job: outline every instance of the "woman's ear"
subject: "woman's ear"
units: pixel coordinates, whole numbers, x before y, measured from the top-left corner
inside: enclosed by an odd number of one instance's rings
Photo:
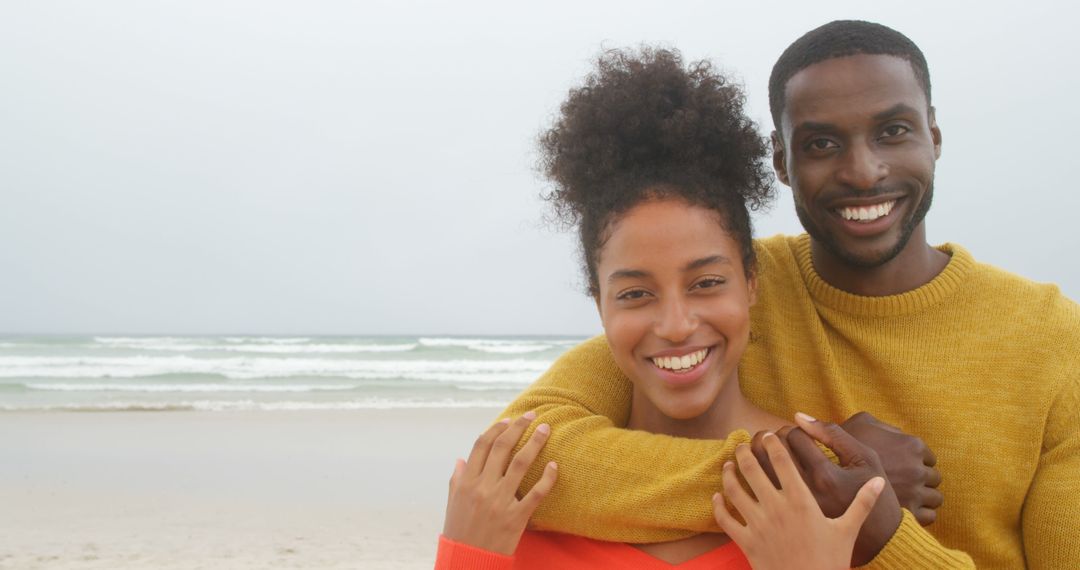
[[[752,272],[748,278],[747,282],[748,292],[749,305],[752,306],[756,303],[757,295],[757,277],[756,272]]]

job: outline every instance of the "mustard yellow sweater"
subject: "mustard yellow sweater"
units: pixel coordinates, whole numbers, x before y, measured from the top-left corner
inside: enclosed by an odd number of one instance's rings
[[[949,243],[939,248],[952,256],[945,270],[927,285],[900,295],[872,298],[848,294],[825,283],[813,269],[807,236],[759,239],[759,300],[752,312],[752,340],[740,368],[742,390],[754,403],[779,416],[790,418],[796,410],[839,421],[863,409],[924,439],[938,457],[945,499],[936,523],[924,530],[906,510],[902,526],[870,566],[897,569],[958,567],[1080,569],[1080,307],[1062,296],[1056,286],[1037,284],[973,260],[968,251]],[[538,466],[558,460],[560,480],[534,516],[535,526],[606,540],[653,543],[718,529],[712,517],[710,496],[721,487],[721,465],[733,457],[734,446],[749,439],[746,431],[732,433],[726,441],[682,439],[621,429],[627,422],[631,391],[601,336],[570,350],[504,412],[508,416],[537,408],[541,420],[554,426]],[[522,487],[532,486],[540,472],[534,467]]]

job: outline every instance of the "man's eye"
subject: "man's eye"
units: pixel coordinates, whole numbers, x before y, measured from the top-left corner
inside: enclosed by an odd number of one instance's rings
[[[883,131],[883,135],[886,137],[892,137],[899,136],[906,133],[910,131],[910,129],[903,125],[891,125],[886,127]]]
[[[811,150],[820,151],[828,150],[832,148],[836,148],[838,145],[832,140],[825,138],[817,138],[809,141],[807,148]]]

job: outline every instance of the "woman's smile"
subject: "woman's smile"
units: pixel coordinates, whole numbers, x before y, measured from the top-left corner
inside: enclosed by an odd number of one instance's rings
[[[713,347],[704,347],[706,348],[670,350],[660,355],[648,358],[652,364],[656,374],[665,382],[673,387],[682,387],[695,383],[705,374],[712,363]]]

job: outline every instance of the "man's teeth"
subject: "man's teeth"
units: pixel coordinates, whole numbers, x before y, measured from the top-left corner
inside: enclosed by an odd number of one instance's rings
[[[679,357],[660,357],[651,359],[657,367],[678,371],[691,368],[704,360],[708,353],[708,349],[704,349]]]
[[[896,203],[896,199],[891,201],[869,206],[855,207],[843,207],[836,210],[845,220],[860,221],[873,221],[881,217],[888,215]]]

